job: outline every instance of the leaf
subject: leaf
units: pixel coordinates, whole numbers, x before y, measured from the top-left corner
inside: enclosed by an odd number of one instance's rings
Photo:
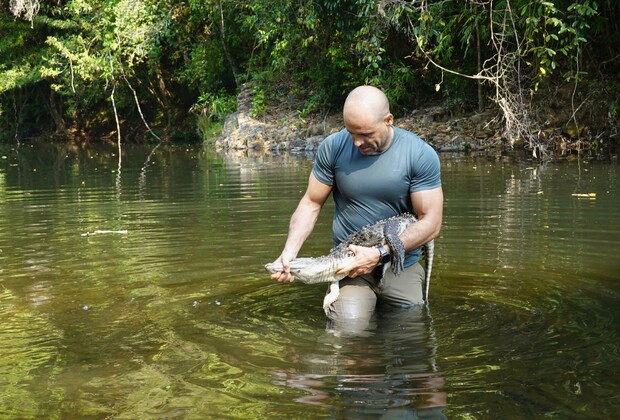
[[[574,193],[570,195],[577,198],[583,198],[592,200],[596,199],[596,193]]]

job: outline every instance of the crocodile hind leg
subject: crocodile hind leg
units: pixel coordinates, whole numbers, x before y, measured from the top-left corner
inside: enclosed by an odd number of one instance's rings
[[[339,286],[339,282],[333,282],[330,286],[330,291],[325,297],[323,303],[323,308],[325,313],[329,316],[329,313],[334,310],[333,303],[338,299],[340,291]]]

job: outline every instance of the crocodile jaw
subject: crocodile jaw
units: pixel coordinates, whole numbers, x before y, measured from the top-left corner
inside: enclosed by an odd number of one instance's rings
[[[349,273],[340,274],[336,274],[337,271],[347,266],[349,261],[345,259],[323,258],[299,258],[292,261],[290,266],[290,270],[295,276],[296,280],[307,284],[318,283],[335,282],[345,277]]]
[[[295,276],[295,280],[306,284],[323,283],[329,283],[338,281],[345,277],[349,273],[336,274],[337,271],[352,264],[354,260],[354,255],[346,255],[341,257],[329,256],[314,258],[299,258],[293,259],[290,263],[290,272]],[[283,271],[283,266],[279,263],[271,263],[264,266],[268,271],[272,273]]]

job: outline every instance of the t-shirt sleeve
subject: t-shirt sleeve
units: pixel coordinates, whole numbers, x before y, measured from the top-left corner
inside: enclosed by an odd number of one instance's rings
[[[332,186],[334,185],[334,165],[332,155],[333,134],[325,139],[319,145],[312,170],[315,177],[324,184]]]
[[[440,160],[434,149],[428,144],[424,143],[420,157],[416,165],[415,164],[414,174],[412,174],[409,190],[410,192],[414,192],[434,189],[441,186]]]

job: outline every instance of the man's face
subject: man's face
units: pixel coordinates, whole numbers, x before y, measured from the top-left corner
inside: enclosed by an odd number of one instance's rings
[[[393,115],[388,113],[383,120],[373,120],[362,115],[353,115],[345,117],[345,127],[350,134],[353,140],[355,145],[363,155],[373,155],[378,154],[386,150],[390,143],[393,135],[391,126],[393,121]]]

